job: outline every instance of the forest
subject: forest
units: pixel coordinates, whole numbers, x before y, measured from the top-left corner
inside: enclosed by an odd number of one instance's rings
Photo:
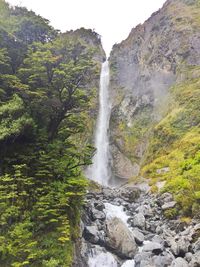
[[[49,25],[49,21],[22,7],[10,7],[4,0],[0,0],[0,144],[0,266],[52,266],[70,266],[73,252],[73,241],[78,235],[78,226],[81,207],[87,184],[82,171],[84,166],[90,164],[94,150],[87,137],[85,125],[94,90],[91,86],[91,80],[99,79],[99,63],[94,58],[101,40],[96,33],[90,30],[81,29],[84,35],[94,41],[95,47],[74,32],[61,33]]]

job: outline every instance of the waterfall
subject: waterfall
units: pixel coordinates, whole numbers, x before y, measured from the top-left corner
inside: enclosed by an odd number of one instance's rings
[[[99,110],[96,128],[95,137],[95,146],[97,150],[95,155],[93,159],[93,163],[89,170],[89,178],[103,185],[108,185],[110,176],[109,165],[109,139],[108,135],[110,115],[111,109],[111,105],[109,99],[109,78],[110,80],[109,71],[109,64],[106,60],[102,65],[100,80],[99,101]]]
[[[95,141],[96,153],[93,159],[93,164],[89,169],[87,175],[89,178],[97,182],[102,185],[108,186],[111,176],[111,172],[109,166],[109,134],[108,136],[109,128],[109,123],[111,111],[111,103],[109,97],[109,64],[106,60],[102,65],[100,80],[99,101],[99,109],[97,122],[96,126],[95,137]],[[93,245],[93,248],[88,249],[88,267],[115,267],[119,266],[119,264],[116,256],[110,252],[106,251],[106,249],[97,245]],[[127,221],[129,217],[125,213],[123,206],[116,206],[109,203],[104,203],[105,207],[104,212],[107,220],[116,217],[121,219],[124,224],[128,226]],[[124,267],[134,267],[135,265],[134,260],[129,260],[124,262],[121,266]]]

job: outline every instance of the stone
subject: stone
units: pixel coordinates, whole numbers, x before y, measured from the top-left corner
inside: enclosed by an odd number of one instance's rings
[[[146,243],[143,248],[143,251],[146,252],[151,252],[157,255],[161,253],[163,250],[163,245],[160,245],[162,244],[155,242],[151,242],[151,241],[147,243]]]
[[[200,251],[200,238],[198,238],[198,240],[194,243],[193,247],[193,251],[196,253],[198,251]]]
[[[134,226],[139,228],[141,229],[145,229],[146,220],[145,219],[144,215],[141,213],[136,214],[133,218],[133,224]]]
[[[172,253],[176,256],[181,256],[181,257],[185,256],[186,253],[189,252],[190,243],[188,238],[184,236],[185,237],[180,237],[177,241],[174,239],[169,240],[169,241],[171,248]]]
[[[139,253],[134,257],[136,267],[137,266],[141,266],[141,262],[143,266],[144,262],[149,263],[151,259],[151,252],[143,252],[143,251]]]
[[[83,233],[83,235],[85,239],[86,240],[94,244],[97,244],[99,240],[98,233],[98,228],[97,230],[96,226],[85,226]]]
[[[145,217],[145,218],[149,218],[153,216],[153,212],[150,206],[148,205],[141,205],[141,206],[136,209],[136,210],[138,213],[142,213]]]
[[[163,252],[162,255],[155,256],[154,255],[152,259],[153,265],[154,263],[156,267],[166,267],[170,266],[173,260],[175,259],[173,255],[167,252]]]
[[[187,261],[182,258],[178,257],[180,258],[176,258],[175,261],[174,259],[171,265],[171,267],[188,267],[189,266],[187,262]]]
[[[91,212],[92,212],[92,219],[95,220],[105,220],[106,216],[104,212],[103,211],[99,211],[99,210],[93,208]]]
[[[138,248],[136,244],[135,239],[133,234],[122,220],[116,217],[113,218],[108,220],[106,226],[106,244],[110,249],[114,251],[114,253],[120,257],[127,259],[132,259],[136,254],[138,250]]]
[[[156,170],[157,174],[161,174],[166,173],[170,171],[170,168],[168,167],[164,167],[166,168],[158,169]]]
[[[162,205],[165,203],[170,202],[174,201],[173,200],[173,195],[171,193],[167,192],[164,193],[160,196],[158,200],[159,200]]]
[[[106,208],[105,207],[104,203],[100,202],[96,202],[98,203],[94,203],[95,210],[96,209],[100,211],[102,211]]]
[[[162,205],[162,210],[164,211],[168,209],[174,208],[176,206],[177,202],[176,201],[173,201],[166,203]]]
[[[142,233],[136,228],[134,228],[132,232],[134,237],[137,244],[140,245],[144,242],[144,237],[143,233]]]
[[[187,254],[186,252],[185,259],[188,263],[189,262],[192,260],[193,254],[191,252],[188,252]]]
[[[137,199],[138,199],[141,193],[141,190],[138,188],[134,186],[124,186],[123,188],[122,186],[119,192],[120,196],[121,196],[121,198],[130,203],[132,203]]]
[[[159,235],[155,235],[152,239],[152,242],[155,242],[161,244],[163,247],[165,243],[165,242],[163,238],[160,236]]]
[[[200,251],[197,252],[193,255],[190,263],[189,264],[190,267],[200,267]]]

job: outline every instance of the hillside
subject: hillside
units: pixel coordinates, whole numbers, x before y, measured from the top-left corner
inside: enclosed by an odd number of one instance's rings
[[[127,39],[113,47],[110,58],[110,65],[112,74],[111,81],[111,92],[113,96],[113,108],[111,120],[111,138],[113,158],[113,170],[116,176],[122,178],[132,178],[140,176],[151,178],[152,190],[157,191],[156,183],[160,181],[167,181],[164,190],[173,192],[180,206],[181,213],[185,215],[199,215],[200,187],[199,173],[200,169],[199,150],[200,132],[199,128],[200,118],[199,104],[200,98],[200,2],[195,0],[188,1],[182,0],[168,0],[161,9],[152,15],[143,25],[139,25],[133,29]]]

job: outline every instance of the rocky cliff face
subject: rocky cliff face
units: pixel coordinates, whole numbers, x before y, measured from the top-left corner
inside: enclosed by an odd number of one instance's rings
[[[166,118],[175,107],[180,106],[180,101],[175,98],[171,88],[175,85],[183,83],[187,80],[199,77],[200,57],[200,5],[199,1],[191,0],[168,0],[160,10],[152,15],[143,25],[139,25],[133,29],[127,39],[121,43],[114,46],[110,57],[111,79],[111,91],[113,102],[113,106],[111,118],[111,139],[113,159],[113,170],[116,177],[125,178],[130,178],[139,174],[141,165],[145,164],[147,154],[151,149],[154,130],[164,118]]]

